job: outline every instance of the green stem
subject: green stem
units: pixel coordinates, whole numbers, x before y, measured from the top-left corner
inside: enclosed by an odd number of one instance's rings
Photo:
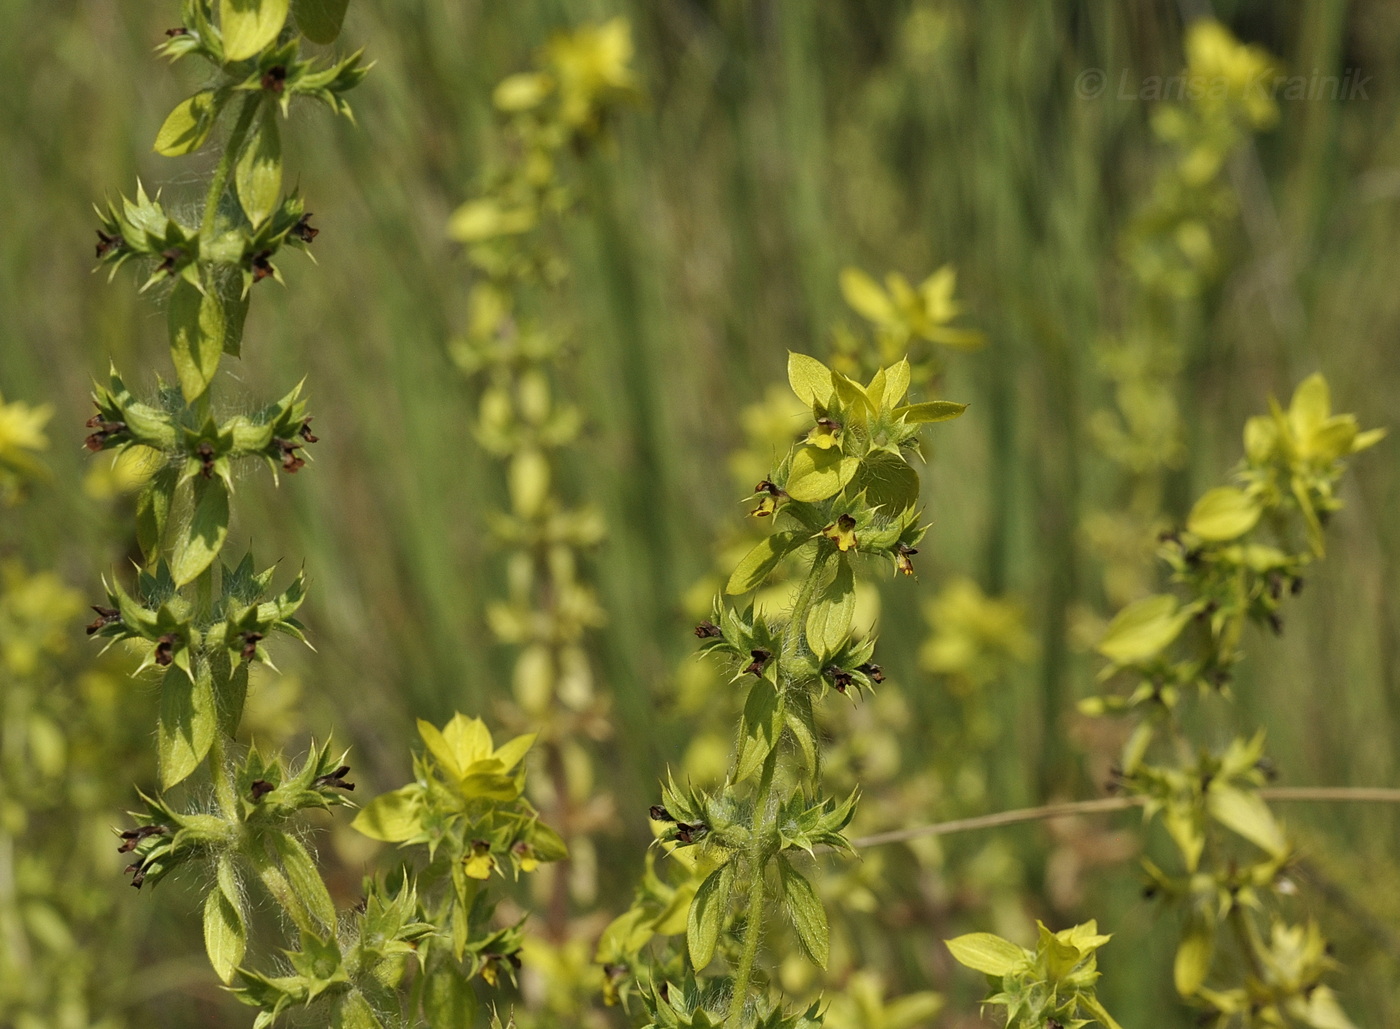
[[[255,116],[260,109],[264,98],[262,92],[253,92],[246,97],[208,190],[200,230],[201,249],[211,241],[217,222],[218,208]]]
[[[236,819],[238,815],[237,797],[232,776],[226,759],[228,738],[224,734],[222,728],[218,728],[214,733],[208,756],[209,767],[216,798],[221,810],[227,818]]]
[[[770,854],[767,838],[777,815],[771,801],[778,749],[774,747],[764,762],[755,800],[756,825],[750,854],[751,880],[740,960],[735,972],[733,993],[724,1029],[740,1029],[751,983],[763,918],[763,889],[764,871]]]

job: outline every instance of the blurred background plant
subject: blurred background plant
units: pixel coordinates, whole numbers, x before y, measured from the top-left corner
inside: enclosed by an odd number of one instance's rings
[[[572,275],[557,304],[579,343],[571,393],[590,429],[557,474],[559,495],[599,510],[609,539],[580,565],[608,618],[593,668],[615,723],[601,785],[615,797],[620,831],[597,838],[599,903],[616,913],[631,899],[656,769],[687,748],[694,724],[672,675],[692,651],[684,592],[714,566],[711,546],[736,513],[724,462],[743,442],[741,409],[762,399],[790,350],[813,350],[844,313],[840,269],[899,270],[912,288],[952,261],[963,314],[950,325],[976,327],[987,346],[944,355],[944,393],[973,403],[959,430],[940,440],[923,489],[941,515],[920,550],[919,583],[902,577],[880,586],[882,668],[910,714],[899,761],[911,769],[940,759],[924,740],[951,703],[919,667],[926,602],[960,576],[994,600],[1018,595],[1037,651],[979,693],[1001,734],[984,765],[986,811],[1093,793],[1123,743],[1116,727],[1072,714],[1097,670],[1087,648],[1116,604],[1103,585],[1111,555],[1087,541],[1086,516],[1125,508],[1125,472],[1097,451],[1094,412],[1115,410],[1096,341],[1133,338],[1139,305],[1125,253],[1157,182],[1183,159],[1153,112],[1193,102],[1143,87],[1176,76],[1190,59],[1179,5],[981,4],[960,0],[817,4],[567,1],[515,4],[357,0],[346,31],[379,44],[356,114],[374,132],[342,133],[312,118],[287,153],[316,189],[320,269],[284,268],[294,291],[266,296],[248,328],[278,342],[244,359],[248,382],[308,380],[319,398],[317,432],[338,442],[299,489],[273,503],[266,482],[239,481],[244,527],[266,555],[305,555],[316,582],[302,611],[319,652],[278,654],[285,681],[308,683],[286,745],[303,745],[303,725],[335,726],[368,793],[407,782],[414,723],[511,702],[514,652],[495,643],[485,600],[509,595],[505,572],[483,529],[510,502],[494,458],[470,439],[478,408],[441,343],[470,322],[462,275],[442,226],[501,154],[494,85],[524,68],[556,30],[628,16],[644,103],[615,126],[607,159],[582,161],[573,183],[581,203],[559,233]],[[1161,473],[1160,513],[1177,523],[1236,456],[1242,419],[1318,368],[1363,426],[1395,424],[1400,391],[1391,343],[1400,327],[1391,253],[1400,215],[1400,18],[1384,0],[1216,0],[1219,20],[1314,91],[1277,97],[1273,126],[1236,125],[1214,181],[1239,214],[1210,215],[1213,262],[1168,335],[1180,358],[1172,390],[1183,455]],[[152,138],[170,108],[200,83],[144,62],[169,25],[158,6],[0,4],[0,61],[17,84],[3,107],[0,387],[7,399],[54,407],[51,483],[7,516],[9,553],[96,596],[95,569],[117,562],[107,508],[84,493],[77,445],[91,378],[158,352],[146,307],[90,275],[90,200],[122,182],[163,177],[130,141]],[[1167,976],[1177,940],[1161,930],[1114,824],[1096,817],[933,843],[870,850],[865,866],[894,896],[851,887],[905,927],[878,935],[863,966],[880,974],[885,998],[936,988],[947,1000],[933,1024],[966,1025],[978,995],[936,939],[985,928],[1027,946],[1036,915],[1058,930],[1094,917],[1115,939],[1102,953],[1101,999],[1123,1024],[1192,1025]],[[1377,453],[1342,488],[1348,506],[1282,637],[1236,670],[1240,720],[1265,726],[1284,783],[1394,784],[1400,776],[1392,731],[1400,717],[1400,604],[1391,588],[1400,554],[1396,463]],[[1290,807],[1289,829],[1305,842],[1312,910],[1348,971],[1333,981],[1358,1026],[1397,1021],[1400,944],[1385,929],[1400,909],[1394,811]],[[244,1024],[246,1013],[165,968],[156,987],[119,990],[119,1014],[157,1024]],[[186,917],[134,932],[127,889],[104,951],[141,959],[181,938],[198,951],[198,926]],[[350,834],[332,836],[347,892],[357,886],[366,855]],[[902,822],[942,817],[911,785]],[[168,202],[197,204],[193,180],[166,186]],[[1105,73],[1101,95],[1075,90],[1087,69]],[[950,905],[964,914],[926,933],[928,914]],[[954,851],[964,873],[945,879],[937,852]],[[280,688],[255,681],[250,706]]]

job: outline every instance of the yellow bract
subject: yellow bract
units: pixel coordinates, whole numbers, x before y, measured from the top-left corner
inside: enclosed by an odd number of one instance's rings
[[[470,781],[482,785],[481,781],[504,778],[520,762],[535,740],[534,734],[517,737],[498,749],[494,748],[489,730],[481,720],[458,713],[440,730],[421,718],[417,724],[419,733],[441,772],[463,785]]]

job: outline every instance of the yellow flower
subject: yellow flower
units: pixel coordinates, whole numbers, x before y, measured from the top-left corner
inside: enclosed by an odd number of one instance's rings
[[[567,125],[577,128],[594,125],[606,104],[634,94],[636,89],[634,73],[629,66],[633,53],[630,25],[625,18],[615,18],[601,25],[581,27],[571,34],[558,34],[545,48],[545,58],[553,69],[558,83],[562,119]]]

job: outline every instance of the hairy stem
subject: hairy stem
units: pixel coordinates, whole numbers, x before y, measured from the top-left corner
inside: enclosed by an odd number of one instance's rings
[[[777,755],[776,746],[768,755],[763,765],[755,800],[756,825],[750,857],[750,888],[740,961],[735,971],[734,990],[724,1029],[739,1029],[748,996],[761,933],[763,914],[763,889],[764,871],[770,854],[767,838],[777,811],[771,803]]]

